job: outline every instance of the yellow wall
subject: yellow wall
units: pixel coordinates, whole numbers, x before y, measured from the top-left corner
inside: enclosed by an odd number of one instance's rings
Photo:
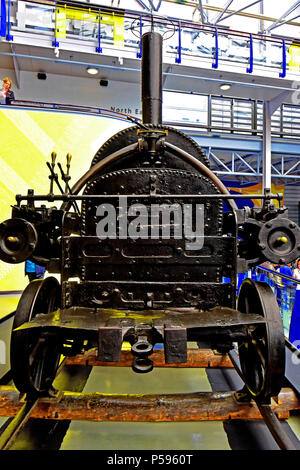
[[[45,163],[50,160],[51,151],[57,152],[57,159],[65,169],[67,152],[72,154],[71,171],[71,186],[90,166],[91,160],[96,152],[105,141],[118,131],[129,126],[126,122],[110,118],[63,113],[17,110],[1,107],[0,112],[0,133],[1,137],[0,154],[0,223],[11,216],[11,205],[15,203],[15,194],[26,194],[29,188],[33,188],[36,194],[44,194],[49,192],[49,171]],[[0,291],[13,290],[22,290],[28,282],[24,276],[24,263],[13,265],[0,261]]]

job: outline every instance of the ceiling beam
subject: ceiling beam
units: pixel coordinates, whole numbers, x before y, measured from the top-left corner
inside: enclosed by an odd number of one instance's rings
[[[220,19],[219,22],[229,18],[240,13],[249,8],[255,5],[256,4],[260,3],[264,0],[257,0],[253,2],[252,3],[247,5],[240,9],[235,11]]]
[[[202,0],[198,0],[199,4],[198,8],[200,12],[201,18],[202,23],[205,24],[207,22],[207,18],[208,18],[206,13],[204,11]]]
[[[228,13],[234,14],[238,14],[239,16],[254,19],[265,21],[273,22],[277,21],[277,18],[272,17],[264,15],[265,14],[252,13],[245,11],[238,10],[240,11],[238,11],[228,10]],[[203,10],[209,11],[220,12],[224,9],[223,8],[211,5],[204,5]],[[194,1],[187,1],[189,0],[185,1],[184,5],[194,7],[198,4]],[[300,27],[300,23],[298,22],[289,21],[289,24],[293,26]],[[178,0],[164,0],[165,2],[172,3],[178,3]],[[256,0],[258,1],[253,3],[257,3],[262,1],[264,0]],[[254,4],[252,4],[247,7],[248,8]]]
[[[288,19],[279,23],[280,24],[275,24],[272,28],[268,29],[268,32],[272,31],[272,30],[281,26],[290,22],[291,21],[292,21],[300,17],[300,12],[299,14],[292,18],[293,19]]]
[[[136,1],[140,6],[148,11],[150,11],[150,8],[146,5],[145,4],[142,0],[136,0]]]
[[[280,18],[279,18],[265,30],[266,33],[270,31],[279,25],[279,23],[283,20],[289,15],[300,5],[300,1],[299,0],[294,4],[289,8],[289,9],[284,12]]]
[[[223,10],[218,14],[216,18],[213,22],[214,26],[215,25],[220,21],[222,17],[226,12],[230,6],[232,4],[233,0],[228,0],[227,4],[225,5]]]
[[[12,54],[14,69],[15,75],[17,88],[20,89],[20,68],[17,56],[15,54],[15,48],[14,44],[10,43],[10,48],[13,55]]]

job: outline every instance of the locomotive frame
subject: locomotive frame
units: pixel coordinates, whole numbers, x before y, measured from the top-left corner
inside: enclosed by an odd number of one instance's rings
[[[162,64],[162,37],[153,31],[142,36],[142,81],[143,123],[120,132],[102,146],[95,156],[90,169],[71,189],[69,185],[70,154],[67,158],[67,173],[60,168],[67,190],[62,190],[55,172],[55,153],[50,166],[50,193],[36,196],[31,189],[26,196],[17,195],[11,219],[0,224],[0,258],[13,264],[29,259],[47,267],[48,272],[61,274],[61,284],[52,276],[45,279],[32,281],[23,292],[16,311],[11,339],[11,367],[16,388],[30,396],[50,395],[55,392],[52,385],[61,356],[75,356],[96,346],[99,360],[106,362],[119,362],[123,340],[131,344],[133,370],[139,373],[150,372],[154,366],[151,357],[155,343],[163,343],[166,363],[183,363],[187,361],[187,343],[195,340],[199,346],[206,344],[221,352],[227,352],[237,346],[247,393],[262,403],[270,403],[271,397],[279,394],[283,382],[285,363],[285,342],[279,308],[271,288],[266,284],[246,279],[242,285],[236,302],[236,275],[265,260],[287,264],[298,257],[300,246],[300,229],[285,216],[287,211],[282,205],[277,210],[271,200],[281,196],[267,193],[258,197],[264,201],[262,209],[237,208],[234,198],[210,169],[205,153],[187,135],[161,124],[162,92],[161,76]],[[202,248],[188,253],[183,238],[136,239],[120,236],[107,240],[97,237],[97,208],[105,202],[119,212],[122,197],[131,203],[149,208],[151,204],[177,206],[199,204],[204,214]],[[37,201],[62,201],[61,207],[34,206]],[[176,219],[169,218],[170,233],[174,235]],[[58,196],[52,193],[55,181],[63,194]],[[223,277],[230,277],[231,283],[222,282]],[[192,217],[190,228],[196,223]],[[123,216],[118,212],[118,221]]]

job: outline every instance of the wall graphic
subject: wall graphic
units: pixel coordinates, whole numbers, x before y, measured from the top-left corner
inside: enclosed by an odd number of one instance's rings
[[[49,192],[49,171],[45,162],[50,160],[51,151],[57,152],[57,159],[65,169],[67,152],[72,154],[71,173],[73,184],[87,171],[94,155],[103,143],[118,131],[131,125],[124,121],[102,117],[80,115],[65,113],[15,110],[1,107],[0,112],[1,143],[0,150],[0,222],[11,217],[11,205],[15,203],[15,194],[26,194],[29,188],[33,188],[37,195]],[[28,282],[24,275],[24,264],[12,265],[0,261],[0,291],[13,290],[22,290]]]
[[[251,195],[263,194],[262,183],[252,183],[240,184],[239,182],[235,182],[223,181],[223,182],[230,192],[232,194],[240,194],[249,195],[249,199],[236,200],[237,205],[241,208],[245,206],[254,207],[261,207],[261,199],[251,199]],[[276,194],[280,193],[284,196],[284,185],[276,184],[278,185],[272,184],[271,187],[272,194]],[[277,208],[279,205],[277,200],[273,200],[275,205]],[[285,202],[283,197],[282,204]]]

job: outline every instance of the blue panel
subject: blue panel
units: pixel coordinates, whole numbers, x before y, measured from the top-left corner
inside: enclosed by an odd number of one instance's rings
[[[296,294],[294,306],[292,315],[291,320],[289,336],[289,341],[292,343],[300,340],[300,290],[296,290]]]
[[[175,63],[181,64],[181,55],[182,51],[181,44],[181,25],[179,21],[178,32],[178,57],[175,58]]]
[[[251,33],[250,36],[250,43],[249,45],[250,51],[249,66],[246,70],[247,73],[253,73],[253,64],[254,60],[253,49],[253,38]]]
[[[212,68],[217,69],[218,67],[219,56],[218,39],[218,31],[216,27],[215,29],[215,34],[214,32],[215,42],[215,54],[214,63],[212,64]]]
[[[217,150],[244,151],[257,153],[258,152],[262,152],[262,138],[260,137],[247,138],[227,136],[221,134],[207,135],[196,135],[191,131],[185,131],[185,133],[189,135],[201,146]],[[299,149],[300,141],[295,139],[290,139],[290,141],[285,140],[281,142],[273,141],[271,148],[272,153],[288,155],[299,155]]]
[[[262,143],[260,138],[255,139],[235,138],[227,136],[217,135],[219,134],[211,135],[195,136],[190,131],[186,131],[200,146],[205,147],[210,147],[213,149],[244,151],[247,150],[247,152],[260,152],[262,149]]]
[[[286,63],[286,47],[285,40],[282,40],[282,71],[279,75],[280,78],[285,78],[286,76],[286,72],[287,68]]]
[[[1,14],[0,31],[0,35],[1,37],[5,37],[6,35],[6,4],[5,0],[1,0]]]

